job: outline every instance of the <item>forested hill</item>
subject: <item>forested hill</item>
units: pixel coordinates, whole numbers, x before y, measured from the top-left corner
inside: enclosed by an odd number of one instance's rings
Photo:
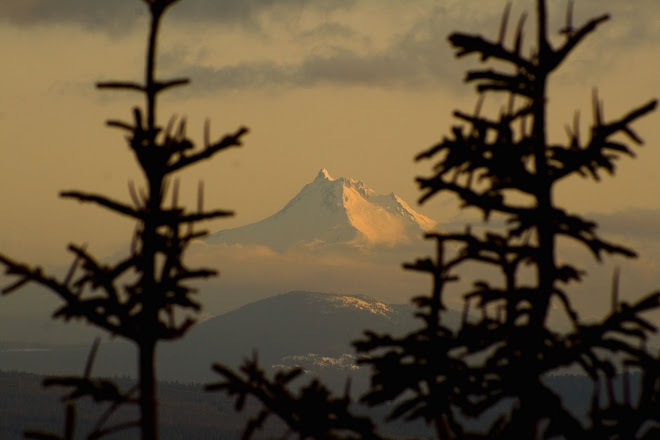
[[[181,384],[168,382],[160,384],[161,439],[165,440],[190,439],[237,439],[249,413],[237,414],[233,409],[233,405],[225,396],[218,393],[205,393],[201,384]],[[60,403],[60,397],[67,392],[61,388],[45,388],[41,386],[43,376],[18,372],[0,372],[0,440],[24,440],[23,433],[26,429],[61,433],[64,419],[64,405]],[[84,438],[81,434],[88,432],[107,407],[95,404],[88,399],[83,399],[77,406],[77,438]],[[139,438],[137,430],[128,430],[106,438],[110,440],[130,440]],[[119,414],[121,420],[134,419],[137,413],[128,411]],[[118,383],[123,387],[131,387],[129,381],[119,379]]]
[[[204,392],[202,384],[186,384],[171,382],[161,382],[159,386],[161,419],[160,427],[162,440],[173,440],[238,439],[246,421],[254,411],[235,413],[233,404],[224,394]],[[22,440],[25,429],[61,432],[64,418],[64,406],[60,402],[60,397],[66,393],[63,389],[41,387],[43,376],[19,372],[0,371],[0,440]],[[551,387],[561,395],[566,406],[581,419],[589,409],[584,406],[592,392],[591,383],[586,377],[570,375],[548,377]],[[77,406],[79,435],[88,432],[106,408],[94,404],[88,400],[82,400]],[[388,425],[386,429],[394,438],[424,435],[425,427],[418,424],[414,425]],[[137,430],[130,430],[113,436],[103,437],[111,440],[137,440]],[[118,379],[118,383],[125,388],[131,387],[129,380]],[[122,421],[135,415],[127,411],[119,415]],[[621,396],[621,383],[614,383],[615,394]],[[282,427],[273,426],[270,432],[277,431],[282,432]],[[630,394],[635,398],[638,390],[633,389]],[[637,380],[630,380],[634,385]]]

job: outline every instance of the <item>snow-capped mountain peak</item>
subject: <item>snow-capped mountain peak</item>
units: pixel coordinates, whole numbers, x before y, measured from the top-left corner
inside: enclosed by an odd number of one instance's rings
[[[316,178],[313,183],[320,185],[326,185],[330,182],[337,182],[336,185],[340,184],[352,189],[359,193],[363,197],[367,198],[376,193],[365,185],[363,181],[350,178],[342,177],[336,179],[331,176],[327,170],[324,168],[319,171]]]
[[[335,179],[331,177],[327,169],[324,168],[320,170],[315,180],[323,180],[334,181]]]
[[[393,246],[412,242],[420,239],[424,232],[435,226],[435,222],[410,208],[404,201],[393,193],[387,195],[379,194],[367,187],[363,181],[344,177],[334,179],[326,169],[321,169],[314,180],[303,187],[301,191],[278,212],[259,222],[232,229],[220,231],[207,238],[207,243],[248,244],[263,245],[282,252],[295,248],[302,249],[316,249],[338,245],[361,248],[377,245]]]

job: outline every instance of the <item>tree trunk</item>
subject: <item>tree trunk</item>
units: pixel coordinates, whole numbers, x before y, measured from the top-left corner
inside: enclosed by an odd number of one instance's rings
[[[151,342],[142,342],[139,348],[140,396],[139,404],[141,415],[140,422],[141,436],[142,440],[157,440],[158,436],[157,415],[157,398],[155,367],[155,343]]]

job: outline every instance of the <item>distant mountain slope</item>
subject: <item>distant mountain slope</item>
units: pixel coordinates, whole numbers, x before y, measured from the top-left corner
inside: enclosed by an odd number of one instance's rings
[[[203,382],[216,379],[210,368],[214,362],[220,362],[235,368],[246,358],[256,355],[264,369],[300,366],[314,375],[319,375],[341,388],[347,374],[354,375],[355,355],[351,342],[362,338],[365,330],[402,336],[420,327],[422,323],[414,317],[412,305],[384,303],[364,295],[342,295],[300,291],[294,291],[263,299],[199,323],[181,340],[160,345],[158,351],[158,375],[163,380],[174,380],[182,382]],[[89,344],[73,346],[53,346],[45,349],[29,347],[0,346],[0,370],[11,370],[45,374],[79,374],[84,367],[90,348]],[[102,342],[93,373],[105,376],[135,374],[135,347],[121,340]],[[459,318],[459,312],[447,311],[448,325],[454,325]]]
[[[377,194],[361,181],[348,178],[332,178],[326,170],[322,169],[314,180],[303,188],[284,208],[262,221],[236,228],[219,231],[209,236],[205,241],[210,244],[255,244],[264,245],[281,252],[294,248],[321,248],[338,244],[359,247],[378,245],[391,246],[419,241],[424,232],[435,226],[435,222],[427,217],[414,211],[400,198],[393,193],[387,195]]]
[[[339,295],[299,291],[278,295],[246,305],[238,309],[205,321],[194,327],[182,341],[163,348],[159,371],[167,377],[188,377],[193,378],[210,377],[210,365],[217,360],[232,365],[237,365],[244,359],[256,353],[262,365],[267,366],[278,364],[293,365],[297,355],[309,365],[314,363],[307,355],[314,354],[327,359],[341,359],[343,355],[354,353],[350,342],[361,337],[365,329],[403,335],[420,324],[413,319],[412,307],[408,305],[388,305],[366,296]],[[345,370],[345,362],[338,362],[335,367]]]

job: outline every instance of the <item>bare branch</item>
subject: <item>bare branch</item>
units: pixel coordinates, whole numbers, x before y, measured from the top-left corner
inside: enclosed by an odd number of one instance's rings
[[[65,191],[60,193],[60,196],[64,198],[74,198],[81,202],[91,202],[105,207],[116,212],[129,216],[136,219],[142,219],[144,215],[143,213],[139,212],[128,206],[105,197],[93,194],[89,194],[76,191]]]
[[[189,84],[190,80],[186,78],[182,78],[180,79],[176,79],[167,81],[159,82],[154,82],[155,90],[159,92],[167,89],[176,87]]]
[[[96,85],[97,88],[102,89],[116,89],[133,91],[144,92],[146,87],[138,83],[125,81],[110,81],[108,82],[98,82]]]
[[[611,17],[607,14],[606,14],[591,20],[579,29],[571,34],[565,44],[560,48],[554,51],[548,63],[548,70],[553,70],[562,63],[567,56],[587,35],[595,30],[597,26],[606,21]]]
[[[505,6],[502,18],[499,32],[498,37],[498,43],[503,46],[506,36],[506,30],[511,8],[511,2],[507,2],[506,6]]]

